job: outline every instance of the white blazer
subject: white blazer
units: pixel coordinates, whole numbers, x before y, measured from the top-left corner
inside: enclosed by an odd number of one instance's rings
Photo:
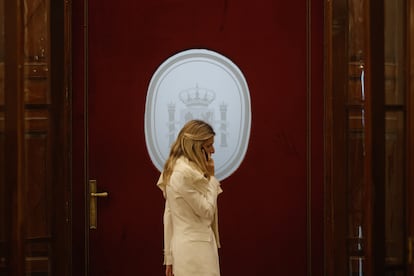
[[[220,247],[218,231],[217,201],[217,197],[222,191],[219,181],[213,176],[209,180],[194,166],[196,165],[184,157],[180,157],[176,162],[173,172],[168,183],[164,183],[162,173],[157,184],[162,191],[165,198],[164,225],[164,264],[173,264],[173,272],[175,276],[216,276],[220,275],[218,252],[217,248]]]

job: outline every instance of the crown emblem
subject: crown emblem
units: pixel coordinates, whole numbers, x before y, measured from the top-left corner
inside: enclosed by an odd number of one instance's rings
[[[210,103],[214,101],[215,97],[215,93],[213,90],[199,87],[198,84],[194,87],[190,88],[180,91],[179,95],[179,99],[188,107],[193,107],[198,106],[207,107]]]

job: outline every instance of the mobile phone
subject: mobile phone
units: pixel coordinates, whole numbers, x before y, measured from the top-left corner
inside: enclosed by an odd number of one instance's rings
[[[206,161],[208,161],[209,160],[208,155],[204,148],[202,148],[202,153],[203,151]]]

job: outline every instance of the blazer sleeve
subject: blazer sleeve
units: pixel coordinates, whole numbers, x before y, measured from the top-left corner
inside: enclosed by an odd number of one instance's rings
[[[181,195],[186,202],[190,205],[193,210],[198,216],[207,218],[208,219],[213,219],[215,215],[217,202],[217,198],[219,191],[220,187],[215,183],[219,182],[209,183],[207,179],[196,179],[189,177],[184,174],[180,172],[175,172],[171,175],[170,182],[171,188]]]
[[[164,227],[164,265],[168,265],[172,264],[172,263],[171,240],[173,232],[171,217],[171,213],[169,207],[167,199],[165,202],[165,207],[163,219]]]

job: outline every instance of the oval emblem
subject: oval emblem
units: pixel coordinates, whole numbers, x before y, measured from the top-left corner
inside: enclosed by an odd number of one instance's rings
[[[147,93],[145,112],[145,136],[147,149],[151,159],[157,169],[161,171],[169,154],[170,147],[176,138],[178,132],[187,121],[193,119],[201,119],[211,124],[216,133],[214,146],[216,150],[213,156],[216,168],[216,177],[220,180],[227,178],[239,167],[246,153],[250,135],[251,119],[251,106],[248,85],[241,71],[231,60],[216,52],[203,49],[194,49],[181,52],[169,58],[161,64],[154,74],[150,82]]]

